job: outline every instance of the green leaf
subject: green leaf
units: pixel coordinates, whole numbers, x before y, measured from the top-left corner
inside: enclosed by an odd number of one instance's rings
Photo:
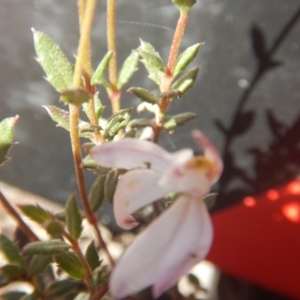
[[[152,44],[141,39],[140,40],[140,49],[145,50],[147,51],[156,53],[156,51],[153,45]]]
[[[106,176],[104,194],[105,192],[105,198],[108,202],[113,203],[113,199],[117,184],[119,175],[117,170],[116,169],[112,169]]]
[[[143,58],[142,61],[146,68],[148,72],[149,76],[150,79],[157,83],[157,85],[161,85],[163,76],[165,71],[165,67],[161,58],[158,53],[151,52],[144,50],[138,50],[139,55]]]
[[[23,267],[25,266],[25,261],[23,257],[21,255],[17,246],[7,237],[3,234],[0,234],[0,251],[2,252],[6,259],[9,263],[17,265]]]
[[[2,274],[0,274],[0,288],[9,284],[9,280]]]
[[[92,241],[89,245],[86,250],[86,252],[85,256],[90,266],[92,271],[96,269],[96,268],[100,266],[101,262],[100,262],[98,253],[94,243],[94,241]]]
[[[209,210],[212,206],[213,206],[216,200],[218,194],[216,193],[211,193],[207,194],[207,195],[203,197],[203,200]]]
[[[153,127],[154,125],[152,120],[148,119],[135,119],[131,121],[130,121],[127,126],[128,129],[135,128],[136,128]]]
[[[107,269],[107,266],[103,266],[105,267],[99,267],[94,270],[92,276],[92,286],[96,287],[98,289],[106,282],[109,276],[109,273]]]
[[[178,90],[184,94],[193,86],[198,74],[199,70],[199,68],[195,68],[190,70],[182,76],[172,84],[172,89]]]
[[[10,291],[0,295],[1,296],[1,300],[21,300],[22,297],[28,294],[24,293],[26,292],[18,291]]]
[[[59,92],[61,92],[71,87],[73,79],[73,67],[62,51],[59,47],[50,37],[43,33],[32,29],[33,33],[35,50],[37,55],[38,61],[41,65],[44,71],[47,76],[47,79],[54,88]]]
[[[7,156],[9,149],[14,145],[13,141],[14,133],[14,126],[19,117],[15,116],[16,117],[7,118],[0,122],[0,166],[6,161],[9,159]]]
[[[189,273],[191,274],[188,274],[187,278],[190,283],[197,289],[201,288],[201,285],[199,280],[198,277],[193,274]]]
[[[203,43],[199,43],[189,47],[177,58],[174,71],[173,74],[175,76],[184,70],[185,70],[188,65],[193,61],[197,54],[199,49],[205,44]]]
[[[98,120],[101,116],[104,108],[99,97],[99,92],[95,93],[93,97],[94,101],[95,113]],[[89,115],[88,103],[83,103],[82,108],[83,106],[83,110],[88,117]]]
[[[56,221],[52,220],[54,221],[47,222],[45,225],[45,228],[48,234],[52,236],[52,238],[60,238],[64,230],[64,227],[60,222]],[[60,220],[58,214],[56,214],[55,217]],[[65,221],[65,216],[64,214],[64,220],[62,221]]]
[[[85,271],[83,266],[75,254],[71,252],[67,252],[59,255],[55,256],[55,260],[59,267],[64,271],[71,277],[75,279],[83,279],[85,276]]]
[[[138,50],[139,55],[143,58],[142,62],[143,62],[149,74],[149,78],[156,82],[159,86],[162,83],[162,79],[165,71],[165,67],[163,62],[158,52],[155,51],[155,49],[152,44],[149,43],[142,40],[140,40],[140,46]]]
[[[112,140],[117,133],[122,129],[126,127],[130,120],[132,108],[128,108],[130,109],[124,109],[113,115],[107,120],[107,123],[103,133],[103,138],[108,140]]]
[[[136,51],[132,51],[131,53],[124,62],[121,68],[118,78],[117,84],[117,88],[119,89],[127,83],[137,69],[139,55],[138,54]]]
[[[11,281],[11,280],[15,280],[15,279],[19,278],[25,274],[25,270],[22,266],[14,264],[7,264],[0,268],[0,272],[8,279]]]
[[[60,101],[65,103],[68,104],[73,104],[71,105],[79,106],[86,102],[88,102],[91,96],[90,95],[86,90],[79,88],[70,88],[62,91],[61,90],[60,97]]]
[[[107,53],[101,61],[98,66],[96,70],[91,78],[91,85],[102,84],[103,84],[103,76],[109,65],[109,63],[112,57],[113,57],[113,53],[112,51],[108,51]]]
[[[181,91],[177,90],[171,90],[161,93],[160,98],[161,99],[170,99],[168,100],[178,99],[182,97],[183,95],[183,93]]]
[[[66,223],[67,229],[70,234],[73,238],[77,240],[79,238],[82,231],[82,218],[80,214],[80,212],[75,200],[74,195],[71,195],[67,201],[65,209]]]
[[[69,112],[61,109],[55,106],[45,105],[46,106],[42,106],[45,108],[52,119],[53,121],[57,123],[57,126],[61,127],[69,131],[70,131],[70,127],[69,122],[70,121]],[[79,129],[86,128],[84,127],[90,126],[90,124],[81,120],[79,120]],[[87,132],[88,133],[82,133],[81,132],[80,137],[88,138],[91,139],[92,137],[91,133]]]
[[[78,284],[78,282],[74,280],[70,279],[64,279],[62,280],[53,282],[46,288],[45,292],[46,296],[50,298],[55,299],[54,297],[59,297],[64,295],[68,293],[75,288]]]
[[[53,239],[55,240],[41,241],[28,243],[23,249],[24,252],[33,255],[57,255],[61,253],[66,252],[70,247],[70,245],[60,240],[56,239],[57,240]]]
[[[30,263],[28,269],[28,275],[29,277],[33,277],[38,275],[44,272],[46,268],[52,261],[52,257],[50,256],[35,255],[31,258]]]
[[[167,116],[164,121],[164,128],[168,130],[168,131],[172,131],[178,127],[179,126],[185,125],[188,121],[192,120],[198,117],[198,115],[194,113],[188,112],[184,113],[183,113],[172,116]]]
[[[50,220],[52,217],[50,213],[44,210],[44,209],[37,205],[20,205],[18,206],[24,214],[32,220],[40,224],[44,224],[45,222]]]
[[[31,294],[25,295],[19,300],[40,300],[40,295],[39,297],[38,293],[33,293]]]
[[[106,177],[106,175],[100,175],[95,181],[92,186],[89,193],[88,198],[89,203],[92,211],[95,212],[100,208],[103,202],[104,196],[104,185]]]
[[[151,92],[145,89],[137,87],[132,87],[126,91],[132,93],[139,98],[144,101],[153,104],[159,104],[159,99]]]

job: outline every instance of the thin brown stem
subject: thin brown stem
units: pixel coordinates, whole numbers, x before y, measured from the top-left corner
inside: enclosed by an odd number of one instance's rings
[[[63,231],[62,234],[70,243],[72,247],[78,258],[82,264],[85,270],[86,275],[85,280],[88,287],[90,281],[92,277],[92,271],[88,262],[82,252],[79,246],[78,241],[73,238],[70,234],[65,231]]]
[[[102,298],[108,291],[108,282],[106,282],[101,288],[100,290],[95,293],[91,299],[92,300],[97,300],[102,299]]]
[[[0,202],[8,214],[14,218],[20,228],[26,235],[31,241],[39,241],[39,239],[35,234],[28,226],[23,220],[16,210],[15,210],[9,202],[2,193],[0,190]]]
[[[82,157],[80,141],[79,136],[79,128],[78,124],[80,108],[74,105],[69,105],[70,119],[70,133],[74,163],[77,181],[78,188],[80,195],[81,200],[88,220],[92,225],[96,233],[99,243],[100,247],[105,251],[109,259],[111,266],[113,266],[113,261],[108,250],[99,230],[98,225],[98,221],[91,209],[88,201],[83,170],[81,166]],[[74,72],[73,83],[74,88],[80,88],[82,81],[82,76],[84,72],[84,68],[83,66],[85,55],[85,45],[89,42],[96,4],[96,0],[88,0],[86,4],[83,23],[82,25],[75,68]]]
[[[188,19],[188,12],[183,12],[185,13],[180,13],[180,16],[177,25],[174,35],[170,51],[167,67],[166,75],[172,77],[175,66],[176,61],[178,54],[182,38],[183,37],[186,26]]]
[[[173,72],[174,72],[176,61],[178,54],[180,46],[184,33],[188,19],[188,9],[187,11],[181,12],[180,11],[180,15],[174,35],[171,47],[165,75],[162,87],[161,88],[161,92],[167,92],[170,90],[172,82],[174,78]],[[166,98],[162,99],[161,103],[160,104],[160,112],[163,116],[165,112],[170,103],[170,99],[166,97]]]
[[[109,66],[109,79],[111,86],[111,90],[109,93],[109,97],[111,101],[113,113],[117,113],[120,109],[120,103],[121,91],[117,87],[117,56],[116,41],[115,32],[116,32],[115,28],[116,0],[107,0],[107,37],[108,51],[112,51],[114,54],[110,61]]]

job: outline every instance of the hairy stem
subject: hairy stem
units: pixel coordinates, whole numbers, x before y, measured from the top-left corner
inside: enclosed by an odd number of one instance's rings
[[[93,226],[97,236],[100,247],[105,251],[108,257],[109,261],[112,266],[115,265],[113,261],[102,238],[100,231],[97,225],[97,218],[93,213],[90,207],[88,200],[85,183],[83,169],[81,168],[81,164],[82,158],[80,141],[79,136],[79,129],[78,124],[80,108],[77,106],[69,104],[70,120],[70,132],[73,156],[78,188],[80,195],[81,200],[88,220]],[[85,56],[85,48],[86,42],[89,42],[92,25],[95,9],[96,4],[96,0],[88,0],[86,3],[84,18],[82,25],[80,38],[79,43],[78,50],[73,79],[73,87],[78,89],[81,85],[81,82],[84,69],[83,64]]]
[[[108,51],[113,51],[113,56],[110,61],[109,66],[109,79],[111,86],[111,90],[109,93],[109,97],[112,103],[112,107],[113,113],[117,113],[120,109],[120,101],[121,93],[117,86],[117,54],[116,47],[115,28],[116,0],[107,0],[107,37]]]
[[[39,239],[26,223],[25,223],[21,217],[18,213],[12,206],[2,193],[0,190],[0,202],[8,214],[14,218],[20,228],[26,235],[31,241],[39,241]]]

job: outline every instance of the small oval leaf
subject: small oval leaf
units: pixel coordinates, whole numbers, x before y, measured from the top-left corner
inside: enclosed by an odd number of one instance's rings
[[[28,243],[23,249],[24,252],[33,255],[57,255],[66,251],[70,248],[70,245],[60,240],[49,240],[47,241],[41,241]]]
[[[23,267],[25,266],[25,261],[23,257],[22,257],[18,248],[10,239],[3,234],[0,234],[0,251],[2,252],[6,259],[9,263],[17,265]]]
[[[205,44],[203,43],[199,43],[197,44],[196,44],[187,48],[177,59],[174,70],[173,75],[175,76],[184,70],[185,70],[188,65],[193,61],[197,54],[199,49]]]
[[[118,179],[119,175],[117,170],[116,169],[112,169],[107,175],[106,177],[105,184],[105,198],[108,202],[113,203],[113,199],[117,183],[118,183]]]
[[[52,86],[59,92],[60,92],[69,88],[72,86],[73,76],[73,67],[62,51],[59,47],[50,37],[43,33],[32,29],[34,38],[34,45],[38,60],[47,76],[47,79]]]
[[[103,202],[104,196],[104,185],[106,177],[106,175],[100,175],[95,181],[92,186],[89,193],[88,198],[89,203],[92,211],[95,212],[100,208]]]
[[[138,87],[132,87],[126,91],[132,93],[139,98],[144,101],[153,104],[159,104],[159,99],[151,92],[145,89]]]
[[[19,278],[25,274],[25,270],[22,266],[14,264],[7,264],[0,268],[0,272],[8,279],[11,281],[11,280],[15,280]]]
[[[34,255],[30,261],[29,267],[28,270],[28,275],[29,277],[33,277],[38,275],[44,272],[46,268],[52,261],[52,257],[50,256]]]
[[[103,82],[103,76],[109,65],[109,63],[112,57],[113,57],[113,53],[112,51],[108,51],[104,57],[99,64],[96,70],[91,78],[91,85],[102,84]]]
[[[172,84],[172,89],[178,90],[184,94],[193,86],[198,74],[199,70],[199,68],[195,68],[190,70],[182,76]]]
[[[83,266],[75,254],[71,252],[67,252],[59,255],[55,256],[55,260],[59,267],[64,271],[71,277],[75,279],[83,279],[85,276],[85,271]]]
[[[96,269],[96,268],[100,266],[101,262],[100,262],[98,253],[94,243],[94,241],[92,241],[89,245],[86,250],[86,252],[85,256],[90,266],[92,271]]]
[[[37,205],[20,205],[18,206],[23,213],[32,220],[40,224],[44,224],[44,223],[52,218],[51,214],[39,206]]]
[[[88,102],[90,98],[90,94],[85,90],[80,88],[71,88],[61,91],[60,96],[60,101],[65,103],[70,104],[77,106],[79,106],[86,102]]]
[[[71,195],[67,201],[65,209],[66,224],[67,228],[68,231],[73,238],[77,240],[79,238],[82,231],[82,225],[81,227],[82,222],[82,218],[80,214],[80,212],[75,200],[74,195]]]
[[[130,55],[127,57],[122,66],[120,71],[117,84],[117,88],[119,89],[127,83],[130,79],[136,70],[137,70],[138,60],[139,55],[138,54],[136,51],[132,51]]]
[[[78,284],[78,282],[74,280],[70,279],[64,279],[62,280],[53,282],[46,288],[45,293],[49,298],[56,299],[53,297],[59,297],[64,295],[68,293],[74,289]]]
[[[13,145],[14,130],[14,126],[19,117],[15,116],[16,117],[7,118],[1,121],[0,124],[0,166],[9,159],[7,156],[9,150]]]

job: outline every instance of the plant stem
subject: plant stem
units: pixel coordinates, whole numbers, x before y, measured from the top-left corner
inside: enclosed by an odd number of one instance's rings
[[[108,51],[112,51],[113,55],[110,61],[109,66],[109,80],[112,87],[109,93],[109,97],[112,103],[112,107],[113,113],[117,113],[120,109],[120,103],[121,91],[117,87],[117,50],[116,52],[115,24],[116,4],[115,0],[107,0],[107,37]]]
[[[35,234],[22,219],[20,215],[18,213],[12,206],[2,193],[0,190],[0,202],[9,215],[13,217],[17,223],[20,228],[26,235],[31,241],[39,241],[39,239]]]
[[[178,20],[172,43],[168,60],[167,67],[164,80],[161,89],[161,93],[170,91],[171,86],[173,78],[174,80],[173,74],[180,46],[188,20],[188,12],[189,10],[186,11],[180,12],[180,16]],[[170,103],[170,99],[169,98],[165,98],[161,101],[160,106],[160,112],[163,116],[165,112]]]
[[[103,296],[107,293],[108,289],[108,282],[106,282],[101,288],[99,291],[97,291],[91,299],[92,300],[97,300],[102,299]]]
[[[166,75],[172,77],[175,66],[176,61],[178,54],[182,38],[183,37],[187,22],[188,22],[188,11],[184,11],[186,12],[181,12],[180,15],[174,35],[170,51],[167,67]]]
[[[82,252],[79,246],[78,241],[73,238],[70,234],[65,231],[63,231],[62,235],[71,243],[72,247],[78,258],[82,264],[84,268],[86,273],[86,277],[85,279],[87,286],[89,285],[90,281],[92,278],[92,272],[89,264]]]
[[[98,222],[96,217],[93,213],[90,207],[87,196],[85,183],[83,170],[81,167],[81,162],[82,158],[80,141],[79,136],[79,130],[78,123],[79,117],[80,107],[72,105],[69,105],[70,119],[70,132],[74,163],[78,187],[82,203],[88,220],[93,226],[97,236],[100,247],[105,251],[108,257],[109,261],[112,267],[114,264],[113,259],[112,259],[104,241],[101,235],[100,231],[98,227]],[[83,70],[83,65],[85,54],[85,43],[89,42],[91,30],[95,9],[96,4],[96,0],[88,0],[86,4],[85,12],[81,32],[79,43],[77,56],[74,73],[73,82],[73,87],[78,89],[81,85],[81,82],[84,69]]]

